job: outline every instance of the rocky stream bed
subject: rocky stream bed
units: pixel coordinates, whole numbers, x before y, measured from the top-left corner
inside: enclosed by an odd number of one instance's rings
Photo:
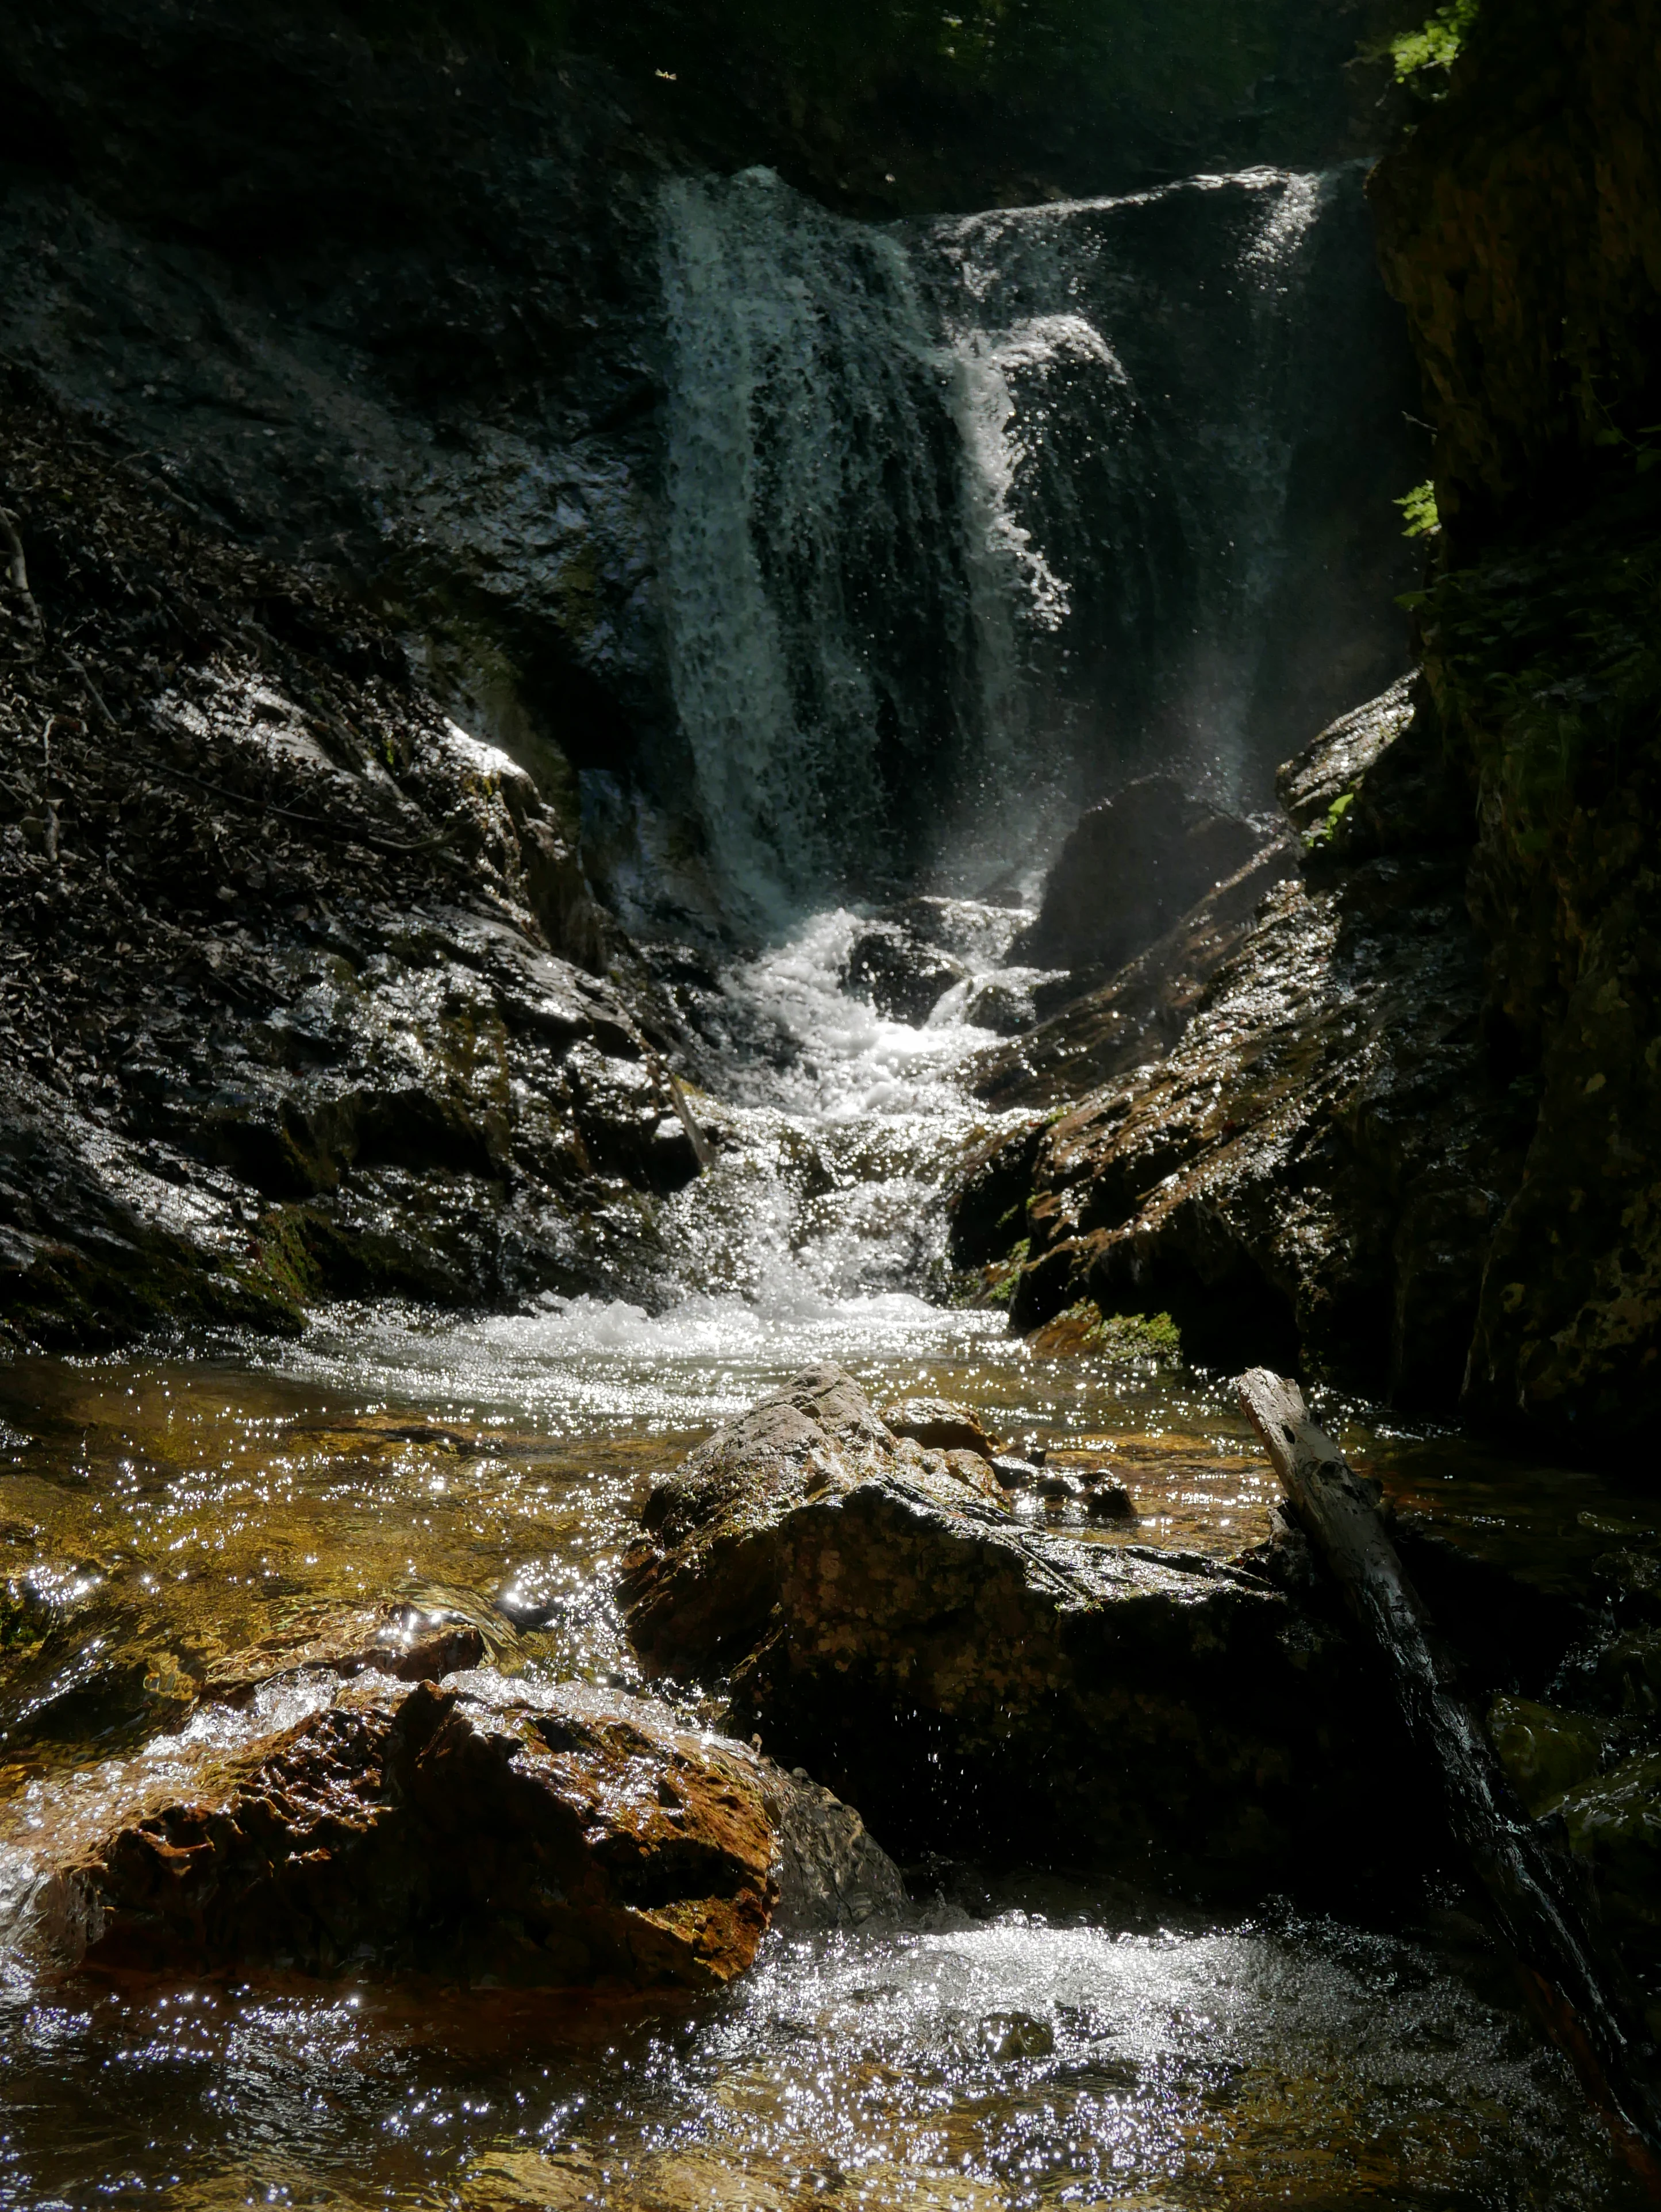
[[[1228,1379],[1255,1360],[1297,1372],[1382,1510],[1511,1793],[1656,2047],[1661,2041],[1661,1517],[1656,1514],[1658,1127],[1656,27],[1648,0],[1440,11],[1417,62],[1384,9],[1196,9],[1180,46],[1231,58],[1178,100],[1150,53],[981,9],[982,64],[891,22],[856,84],[784,8],[751,40],[734,10],[655,6],[600,31],[576,11],[71,0],[0,35],[0,2206],[693,2208],[1573,2212],[1638,2201],[1603,2130],[1533,2014],[1378,1669],[1292,1520]]]
[[[680,2205],[1150,2203],[1610,2203],[1624,2184],[1505,1972],[1340,1615],[1274,1522],[1272,1477],[1220,1388],[1122,1353],[1035,1354],[989,1316],[900,1316],[851,1306],[838,1317],[690,1340],[644,1316],[606,1340],[596,1307],[483,1327],[347,1311],[275,1360],[14,1362],[6,1378],[5,1857],[9,2197],[70,2204],[112,2185],[172,2201]],[[1354,1424],[1336,1408],[1350,1452],[1396,1500],[1398,1539],[1535,1802],[1569,1825],[1632,1956],[1652,1939],[1621,1887],[1644,1863],[1643,1592],[1660,1541],[1632,1493],[1587,1476],[1484,1461],[1453,1439]]]

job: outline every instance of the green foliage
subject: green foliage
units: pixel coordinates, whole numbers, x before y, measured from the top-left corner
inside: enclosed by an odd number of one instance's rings
[[[1387,50],[1398,82],[1407,82],[1430,70],[1447,71],[1455,61],[1479,11],[1480,0],[1448,0],[1419,29],[1401,33],[1389,41]]]
[[[986,1293],[986,1303],[991,1305],[1006,1308],[1011,1305],[1016,1288],[1030,1254],[1030,1238],[1022,1238],[1013,1245],[995,1274]]]
[[[1411,538],[1434,535],[1439,529],[1440,524],[1433,483],[1427,479],[1393,501],[1402,512],[1404,519],[1403,536]]]
[[[983,1271],[977,1285],[965,1292],[965,1302],[979,1306],[1007,1309],[1011,1305],[1022,1269],[1029,1255],[1030,1240],[1024,1238],[1013,1245],[1003,1261]]]
[[[1313,848],[1327,843],[1334,835],[1339,823],[1354,802],[1356,793],[1353,789],[1340,794],[1332,801],[1321,822],[1308,833],[1305,842],[1307,847]]]

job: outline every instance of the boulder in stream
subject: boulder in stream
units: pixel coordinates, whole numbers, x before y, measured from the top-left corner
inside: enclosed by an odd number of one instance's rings
[[[927,1449],[946,1451],[967,1449],[989,1462],[995,1459],[997,1448],[974,1410],[947,1401],[916,1398],[897,1401],[882,1409],[881,1421],[897,1438],[910,1438]]]
[[[1046,881],[1039,915],[1013,947],[1014,958],[1055,969],[1116,970],[1151,945],[1211,889],[1235,874],[1267,840],[1253,824],[1212,808],[1175,775],[1153,775],[1137,779],[1084,815],[1068,837]]]
[[[965,980],[969,972],[957,958],[899,924],[879,920],[870,924],[851,945],[843,975],[849,991],[869,1001],[885,1018],[920,1026],[946,993]]]
[[[927,1455],[879,1419],[849,1375],[830,1365],[812,1370],[716,1434],[651,1494],[622,1589],[630,1634],[649,1669],[730,1683],[733,1725],[757,1731],[774,1757],[803,1762],[859,1802],[895,1849],[951,1850],[1109,1869],[1222,1891],[1284,1886],[1311,1868],[1355,1814],[1371,1710],[1342,1639],[1249,1570],[1099,1536],[1056,1534],[1019,1519],[977,1454]],[[970,1459],[988,1474],[984,1489],[959,1477]]]
[[[153,1745],[145,1757],[94,1769],[71,1793],[38,1785],[27,1839],[5,1873],[15,1942],[58,1963],[147,1970],[265,1964],[329,1975],[350,1967],[411,1969],[485,1987],[718,1987],[747,1967],[777,1911],[795,1925],[856,1924],[904,1904],[900,1877],[851,1809],[818,1786],[647,1701],[573,1682],[549,1688],[477,1669],[411,1685],[377,1670],[308,1694],[300,1675],[265,1689],[252,1723],[210,1725]]]

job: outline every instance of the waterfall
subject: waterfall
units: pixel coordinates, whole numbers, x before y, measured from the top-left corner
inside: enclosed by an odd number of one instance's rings
[[[761,169],[721,183],[675,179],[664,191],[662,273],[674,364],[668,410],[664,602],[670,684],[695,768],[703,829],[742,911],[775,921],[803,897],[833,890],[849,850],[884,855],[898,878],[914,855],[892,813],[905,791],[973,748],[974,699],[945,362],[904,242],[897,234],[834,219]]]
[[[1309,242],[1329,204],[1356,179],[1258,169],[1123,197],[879,227],[833,216],[765,171],[668,182],[662,192],[660,265],[669,348],[660,599],[672,704],[696,788],[682,797],[733,912],[762,934],[840,896],[882,895],[919,882],[973,895],[1008,896],[1031,877],[1080,804],[1150,760],[1174,761],[1228,801],[1250,800],[1264,781],[1245,738],[1284,550],[1287,491],[1310,384],[1303,300]]]

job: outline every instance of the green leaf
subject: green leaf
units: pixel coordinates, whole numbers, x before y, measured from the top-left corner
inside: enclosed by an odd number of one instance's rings
[[[1421,72],[1434,70],[1447,71],[1457,58],[1465,37],[1478,15],[1479,0],[1448,0],[1420,29],[1399,33],[1388,42],[1387,51],[1393,63],[1397,81],[1406,82]]]
[[[1405,526],[1402,535],[1410,538],[1434,534],[1440,526],[1433,483],[1427,479],[1393,501],[1403,514]]]

